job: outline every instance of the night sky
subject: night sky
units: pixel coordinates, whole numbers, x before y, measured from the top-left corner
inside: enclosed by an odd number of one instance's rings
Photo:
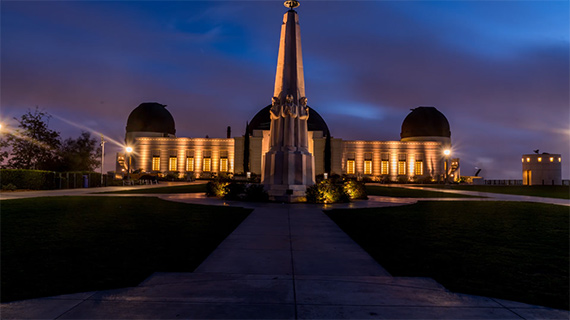
[[[302,1],[299,9],[307,96],[310,104],[325,119],[333,136],[347,140],[398,140],[402,122],[413,107],[434,106],[448,118],[452,131],[453,155],[461,158],[461,174],[471,176],[479,166],[486,179],[521,179],[521,155],[540,148],[540,152],[562,153],[564,178],[568,180],[570,153],[569,63],[569,1]],[[6,122],[37,106],[53,115],[49,127],[61,132],[63,138],[79,136],[82,126],[123,142],[127,116],[142,102],[158,102],[166,105],[176,120],[177,137],[225,137],[227,126],[232,126],[233,136],[242,136],[247,121],[272,101],[281,20],[286,10],[281,1],[179,1],[175,2],[47,1],[3,1],[1,5],[1,121]],[[105,170],[114,170],[114,155],[121,147],[107,143]]]

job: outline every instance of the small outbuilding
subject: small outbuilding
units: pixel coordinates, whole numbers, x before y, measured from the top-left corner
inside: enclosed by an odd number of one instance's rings
[[[562,185],[561,170],[561,154],[540,153],[535,153],[533,154],[524,154],[522,157],[522,167],[523,185]]]

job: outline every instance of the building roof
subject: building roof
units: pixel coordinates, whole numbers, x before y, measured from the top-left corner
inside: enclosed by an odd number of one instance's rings
[[[434,136],[437,137],[446,137],[450,138],[451,135],[449,122],[443,114],[434,107],[417,107],[406,117],[402,124],[401,131],[401,138],[420,137]]]
[[[166,133],[175,135],[175,124],[174,119],[168,110],[166,110],[166,106],[155,102],[148,102],[141,104],[130,113],[127,121],[126,132],[149,132]]]
[[[269,105],[262,109],[253,117],[249,123],[248,130],[248,134],[252,134],[253,130],[270,130],[270,111],[271,105]],[[309,106],[308,131],[322,131],[325,136],[331,135],[326,123],[322,117],[313,109]]]

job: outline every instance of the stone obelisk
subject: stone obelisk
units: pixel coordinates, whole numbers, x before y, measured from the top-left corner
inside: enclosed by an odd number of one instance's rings
[[[304,197],[307,186],[314,184],[313,158],[308,148],[308,136],[307,121],[309,113],[305,91],[300,32],[297,12],[293,9],[300,4],[296,1],[286,1],[284,5],[290,9],[285,13],[281,30],[274,94],[270,111],[270,150],[265,154],[262,181],[271,199],[276,201],[293,202],[299,201]]]

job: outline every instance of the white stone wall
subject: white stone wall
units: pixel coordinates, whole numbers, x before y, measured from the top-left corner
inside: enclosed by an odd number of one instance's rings
[[[562,185],[561,172],[561,163],[562,159],[560,154],[526,154],[522,156],[522,163],[523,185]]]

